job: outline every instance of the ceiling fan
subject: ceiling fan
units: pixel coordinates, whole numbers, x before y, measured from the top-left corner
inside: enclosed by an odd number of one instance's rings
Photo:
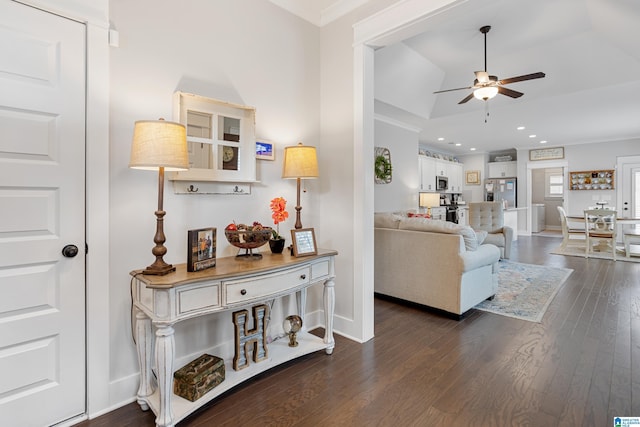
[[[517,82],[541,78],[545,78],[545,73],[539,72],[498,80],[497,76],[489,75],[487,71],[487,34],[492,26],[482,26],[479,30],[484,36],[484,71],[474,71],[476,77],[473,86],[437,91],[434,94],[459,90],[473,89],[473,92],[457,103],[462,104],[467,102],[474,97],[478,99],[486,101],[494,97],[499,93],[514,98],[522,97],[523,93],[504,87],[505,85]]]

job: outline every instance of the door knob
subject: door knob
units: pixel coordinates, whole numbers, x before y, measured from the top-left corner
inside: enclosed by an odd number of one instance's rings
[[[74,245],[66,245],[62,250],[62,255],[66,257],[71,258],[75,257],[78,253],[78,247]]]

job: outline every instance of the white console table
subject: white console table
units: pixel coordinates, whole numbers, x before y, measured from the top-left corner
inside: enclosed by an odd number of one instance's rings
[[[332,250],[319,250],[317,255],[295,258],[285,250],[284,254],[263,253],[263,258],[259,260],[236,259],[232,257],[218,258],[216,267],[197,272],[186,272],[186,264],[178,265],[176,271],[163,276],[142,275],[140,271],[133,271],[133,302],[135,310],[135,331],[140,370],[140,384],[136,400],[144,411],[151,408],[156,415],[156,426],[173,426],[200,407],[236,385],[258,374],[285,362],[319,350],[325,350],[327,354],[331,354],[335,345],[333,334],[333,318],[335,301],[334,284],[335,272],[334,263],[337,252]],[[174,325],[180,321],[219,312],[250,306],[295,293],[297,298],[298,314],[304,319],[307,287],[320,283],[324,283],[324,299],[325,333],[324,338],[319,338],[303,329],[298,334],[298,347],[288,347],[288,340],[278,340],[268,344],[268,359],[248,366],[240,371],[233,371],[231,360],[225,360],[226,376],[224,381],[199,399],[192,402],[173,394],[173,381],[175,350]],[[153,381],[152,366],[157,366],[157,384]]]

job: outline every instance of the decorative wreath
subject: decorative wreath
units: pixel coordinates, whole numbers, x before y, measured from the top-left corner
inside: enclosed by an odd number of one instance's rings
[[[375,163],[374,166],[375,179],[377,183],[390,183],[392,179],[392,167],[389,150],[385,148],[380,149],[376,149]]]

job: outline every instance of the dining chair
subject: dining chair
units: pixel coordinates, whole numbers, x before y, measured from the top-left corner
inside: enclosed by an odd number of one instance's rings
[[[579,220],[580,227],[570,227],[566,212],[562,206],[557,206],[560,217],[563,239],[560,250],[565,250],[569,246],[576,246],[583,247],[585,244],[585,230],[582,226],[582,221]],[[574,220],[573,223],[577,223],[578,221]]]
[[[623,226],[622,231],[623,237],[623,241],[625,252],[626,257],[634,256],[640,256],[640,253],[635,252],[631,252],[631,245],[640,245],[640,227],[634,224],[626,227]]]
[[[612,259],[616,261],[616,227],[617,212],[605,209],[589,209],[584,211],[586,244],[585,251],[585,257],[589,259],[589,255],[593,250],[593,243],[599,242],[598,248],[600,252],[611,249],[612,255]]]

